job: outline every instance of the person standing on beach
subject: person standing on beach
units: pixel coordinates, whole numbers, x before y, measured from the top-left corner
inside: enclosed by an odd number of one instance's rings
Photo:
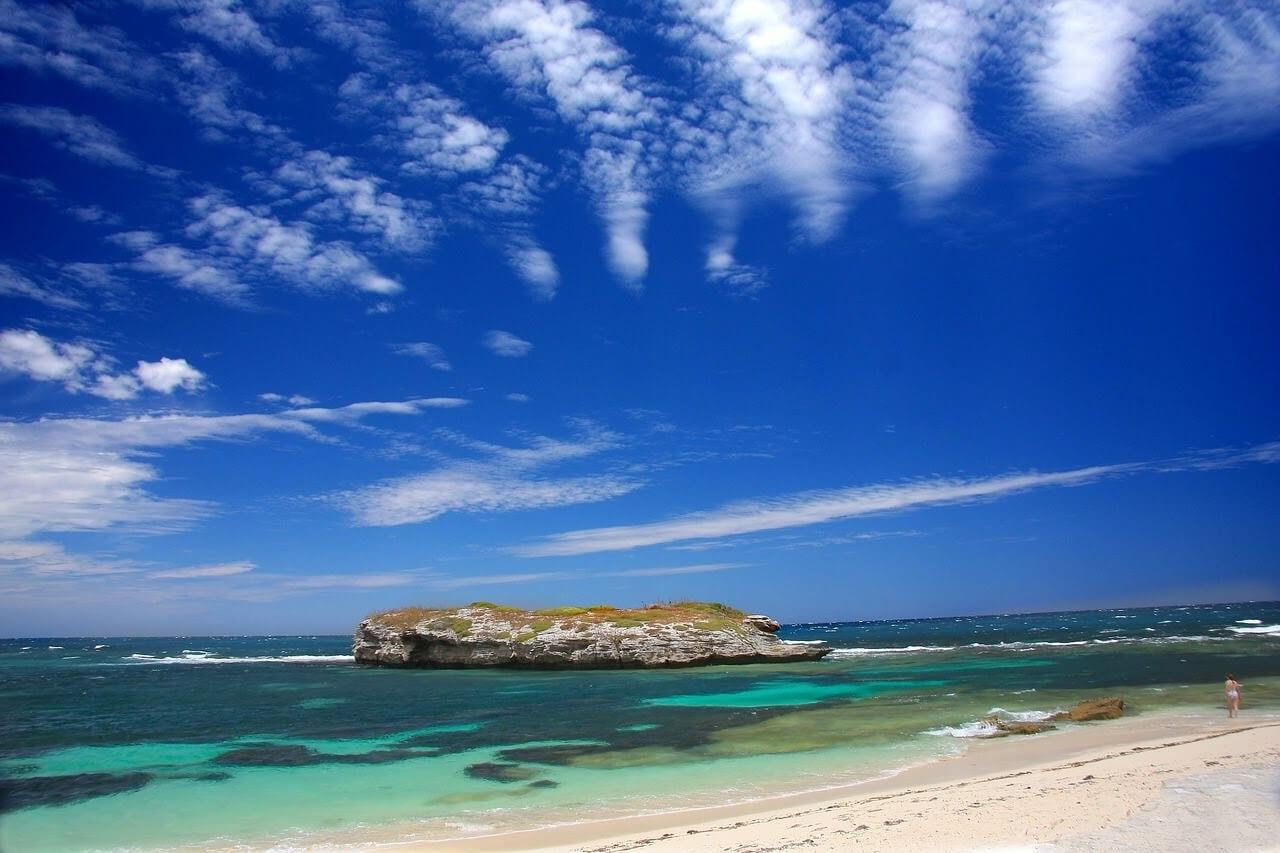
[[[1233,718],[1238,716],[1241,686],[1233,674],[1228,674],[1226,678],[1225,687],[1225,700],[1229,718]]]

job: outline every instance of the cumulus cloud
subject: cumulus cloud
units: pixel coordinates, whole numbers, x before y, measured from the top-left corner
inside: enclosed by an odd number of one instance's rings
[[[525,357],[533,350],[533,344],[509,332],[500,330],[491,330],[484,335],[481,341],[483,345],[496,355],[504,357]]]
[[[158,362],[139,362],[134,372],[138,380],[145,388],[166,394],[171,394],[179,388],[189,392],[199,390],[206,380],[203,373],[190,365],[184,358],[172,359],[163,356]]]
[[[133,371],[116,373],[114,359],[99,353],[87,344],[56,342],[33,330],[10,329],[0,332],[0,371],[22,375],[36,381],[58,382],[70,393],[84,393],[115,400],[134,399],[143,389],[171,395],[179,389],[189,392],[199,391],[205,383],[205,375],[182,358],[174,359],[163,357],[157,362],[138,361]]]
[[[609,474],[554,477],[541,473],[545,468],[604,453],[621,445],[618,435],[590,427],[575,440],[557,440],[539,436],[523,447],[509,447],[456,439],[479,455],[479,459],[454,461],[426,473],[391,480],[333,496],[334,502],[351,513],[357,523],[366,526],[391,526],[428,521],[449,512],[504,512],[564,506],[602,501],[628,493],[640,486],[633,478]]]
[[[1280,462],[1280,441],[1254,447],[1197,454],[1159,462],[1102,465],[1057,472],[1023,472],[983,478],[941,478],[791,494],[770,499],[732,503],[719,508],[652,523],[578,530],[554,535],[538,542],[512,549],[514,553],[532,557],[576,555],[627,550],[649,546],[729,537],[819,524],[890,512],[902,512],[930,507],[990,500],[1041,488],[1082,486],[1110,478],[1146,472],[1171,472],[1229,467],[1248,464]]]
[[[444,371],[452,371],[452,366],[446,357],[442,348],[435,344],[424,342],[412,342],[392,345],[393,351],[398,354],[418,358],[424,361],[431,367],[437,370]]]

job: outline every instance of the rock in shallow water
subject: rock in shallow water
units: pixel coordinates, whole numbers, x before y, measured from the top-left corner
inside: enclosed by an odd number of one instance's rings
[[[356,632],[353,652],[357,662],[402,667],[514,667],[560,669],[677,667],[695,665],[818,660],[830,652],[828,647],[784,643],[774,635],[779,623],[762,615],[748,616],[722,605],[686,604],[656,605],[640,610],[619,610],[607,606],[526,611],[480,603],[452,610],[407,609],[379,614],[361,622]]]

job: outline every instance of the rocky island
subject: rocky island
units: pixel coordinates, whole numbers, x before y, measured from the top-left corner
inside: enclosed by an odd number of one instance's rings
[[[449,609],[405,608],[376,614],[362,621],[355,632],[353,653],[358,663],[400,667],[512,667],[558,669],[679,667],[702,665],[819,660],[831,650],[819,645],[786,643],[775,636],[781,625],[767,616],[751,615],[719,603],[680,602],[627,610],[599,604],[591,607],[561,607],[530,611],[480,601],[465,607]]]

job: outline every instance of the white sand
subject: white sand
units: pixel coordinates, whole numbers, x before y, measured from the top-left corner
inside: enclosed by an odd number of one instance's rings
[[[396,845],[396,849],[457,850],[655,851],[732,851],[748,853],[801,850],[863,850],[1199,851],[1221,847],[1235,851],[1280,850],[1280,719],[1272,717],[1230,721],[1217,717],[1184,716],[1132,719],[1084,725],[1055,733],[978,743],[963,755],[909,770],[893,778],[845,788],[742,805],[575,825],[432,844]]]

